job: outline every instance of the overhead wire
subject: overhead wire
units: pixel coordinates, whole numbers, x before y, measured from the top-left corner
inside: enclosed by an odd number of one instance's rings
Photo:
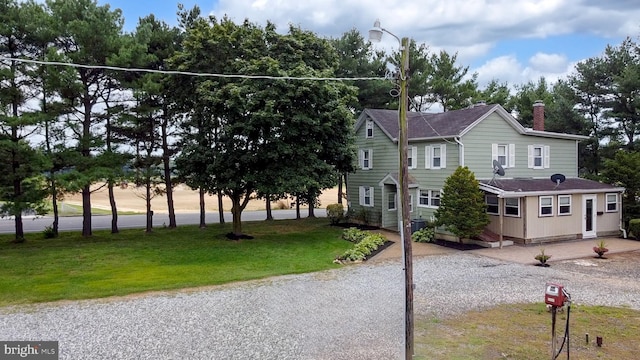
[[[147,69],[141,68],[128,68],[115,66],[101,65],[92,65],[63,62],[15,58],[10,57],[0,56],[0,60],[21,62],[42,65],[63,66],[76,68],[95,69],[130,72],[135,72],[156,73],[168,75],[178,75],[202,77],[230,78],[235,79],[256,79],[279,80],[300,80],[323,81],[358,81],[385,80],[385,77],[307,77],[285,76],[256,75],[234,74],[227,74],[170,70]]]

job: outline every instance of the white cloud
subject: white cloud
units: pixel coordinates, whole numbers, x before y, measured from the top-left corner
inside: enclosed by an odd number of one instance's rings
[[[483,88],[492,80],[498,80],[500,83],[507,82],[513,90],[514,85],[519,85],[531,82],[536,83],[543,76],[548,83],[554,83],[562,78],[566,78],[573,70],[576,63],[568,61],[564,56],[553,54],[545,54],[539,53],[530,58],[528,66],[519,62],[515,55],[502,56],[489,60],[481,66],[470,71],[478,73],[478,79],[479,87]]]
[[[569,62],[565,55],[557,54],[549,54],[538,52],[528,61],[533,69],[543,72],[552,72],[552,73],[565,71],[566,67]]]
[[[512,55],[507,56],[503,56],[492,59],[476,69],[471,70],[478,73],[478,82],[481,89],[492,80],[497,80],[501,83],[506,82],[512,86],[523,82],[525,69],[523,67],[518,61],[516,57]]]
[[[383,2],[373,2],[369,0],[220,0],[214,9],[203,8],[204,12],[210,11],[218,17],[225,15],[238,22],[245,19],[262,24],[272,21],[282,33],[292,24],[313,31],[322,36],[335,38],[354,28],[360,31],[365,39],[374,21],[379,18],[382,26],[400,37],[409,36],[419,44],[426,43],[432,52],[444,50],[451,54],[458,53],[458,65],[468,66],[481,58],[487,58],[499,42],[507,40],[513,42],[519,39],[550,39],[558,35],[580,34],[584,39],[594,35],[600,39],[612,39],[612,44],[616,44],[622,37],[640,35],[640,3],[634,0],[613,0],[609,1],[593,0],[447,0],[390,0]],[[516,53],[487,60],[483,65],[469,72],[479,72],[479,82],[481,86],[493,78],[513,84],[535,81],[542,76],[552,81],[569,73],[574,63],[583,59],[572,58],[570,49],[565,53],[551,53],[542,47],[528,59]],[[398,44],[391,36],[385,36],[377,48],[389,51],[397,50]]]

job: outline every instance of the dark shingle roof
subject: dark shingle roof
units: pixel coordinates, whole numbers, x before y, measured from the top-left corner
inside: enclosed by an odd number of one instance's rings
[[[564,192],[574,192],[582,190],[587,191],[601,192],[606,191],[620,191],[620,187],[580,178],[568,178],[562,183],[558,185],[549,179],[529,178],[524,178],[506,179],[496,178],[492,180],[480,180],[481,183],[497,188],[506,192]]]
[[[494,110],[499,105],[477,105],[472,108],[450,111],[442,113],[425,113],[407,112],[408,136],[410,140],[414,139],[440,137],[451,137],[459,135],[462,131],[486,114]],[[377,122],[380,127],[392,137],[396,138],[399,132],[398,121],[398,110],[366,109],[366,113]]]

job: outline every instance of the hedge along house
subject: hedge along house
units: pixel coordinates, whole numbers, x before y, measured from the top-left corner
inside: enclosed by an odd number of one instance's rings
[[[544,131],[544,104],[537,102],[534,107],[534,129],[525,128],[510,114],[499,105],[478,104],[470,108],[435,114],[411,112],[407,114],[409,146],[408,150],[410,211],[412,219],[431,219],[440,203],[441,191],[446,179],[460,166],[468,166],[480,182],[491,220],[481,238],[489,241],[505,239],[520,243],[535,243],[620,234],[622,188],[578,178],[578,142],[588,137]],[[352,214],[371,224],[398,231],[399,227],[398,194],[398,113],[394,110],[364,109],[355,126],[358,161],[357,171],[349,176],[347,182],[348,204]],[[494,159],[505,169],[505,176],[495,175]],[[560,183],[550,181],[553,174],[562,174],[567,180]],[[442,231],[439,236],[447,237]]]

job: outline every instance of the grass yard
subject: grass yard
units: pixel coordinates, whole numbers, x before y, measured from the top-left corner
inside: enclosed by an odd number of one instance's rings
[[[498,307],[481,311],[468,312],[458,317],[444,320],[416,321],[415,330],[415,359],[477,360],[500,359],[514,359],[545,360],[551,358],[551,315],[543,304],[530,304],[502,305]],[[636,359],[640,350],[640,311],[618,308],[572,305],[570,320],[570,358],[589,360],[594,359]],[[563,337],[566,318],[566,312],[557,314],[556,335],[559,340],[558,350]],[[603,347],[596,347],[596,336],[603,336]],[[566,359],[566,348],[557,359]],[[590,344],[586,343],[586,333],[588,332]]]
[[[42,234],[29,234],[25,243],[12,244],[13,235],[0,235],[0,306],[61,300],[96,298],[155,290],[163,290],[212,285],[278,275],[318,271],[338,267],[332,261],[352,245],[348,242],[340,239],[341,228],[329,226],[327,218],[314,219],[249,222],[243,223],[243,232],[256,238],[252,240],[230,241],[224,235],[232,230],[230,224],[213,224],[203,231],[196,226],[185,226],[174,229],[157,229],[151,234],[145,234],[141,229],[126,230],[114,235],[107,231],[95,231],[93,237],[85,239],[77,232],[63,232],[58,239],[44,239]]]

